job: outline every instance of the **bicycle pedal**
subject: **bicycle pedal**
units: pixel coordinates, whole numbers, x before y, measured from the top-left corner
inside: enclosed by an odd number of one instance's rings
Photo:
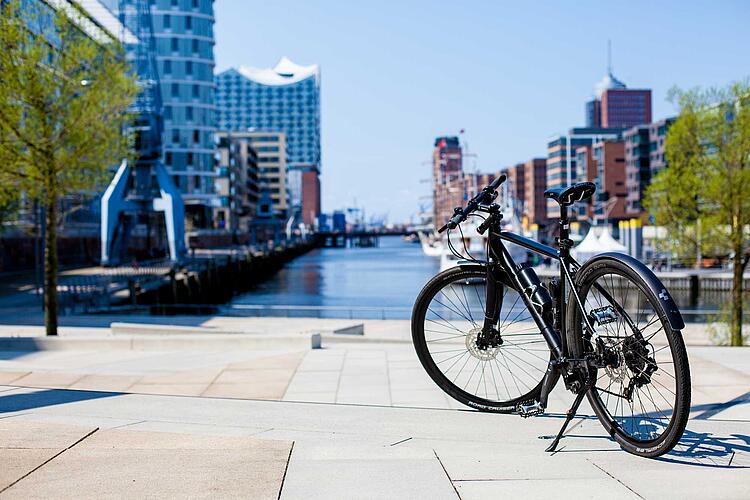
[[[530,402],[519,403],[516,407],[516,411],[521,417],[526,418],[543,414],[545,409],[539,401],[528,401]]]

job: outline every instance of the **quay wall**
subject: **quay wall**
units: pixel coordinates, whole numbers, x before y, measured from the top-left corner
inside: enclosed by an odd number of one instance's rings
[[[125,302],[133,306],[148,306],[152,314],[212,313],[212,307],[228,302],[235,295],[243,293],[274,274],[287,263],[316,247],[315,242],[299,242],[262,251],[243,250],[199,252],[183,268],[171,270],[157,282],[130,284]]]

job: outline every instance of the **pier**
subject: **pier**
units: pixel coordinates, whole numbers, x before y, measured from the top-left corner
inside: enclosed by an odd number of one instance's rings
[[[380,237],[385,236],[402,236],[415,233],[413,231],[399,230],[397,231],[353,231],[341,232],[331,231],[315,233],[314,237],[318,246],[324,248],[368,247],[378,247]]]

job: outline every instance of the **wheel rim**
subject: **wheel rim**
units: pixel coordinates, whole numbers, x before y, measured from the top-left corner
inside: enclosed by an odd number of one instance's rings
[[[430,296],[424,315],[423,328],[427,356],[444,383],[448,383],[471,399],[490,405],[501,403],[512,404],[525,401],[538,390],[550,359],[550,351],[545,341],[517,293],[505,287],[497,329],[502,339],[502,345],[478,346],[477,339],[482,328],[485,308],[486,288],[486,277],[481,273],[458,275]]]
[[[612,364],[597,370],[594,398],[600,409],[622,434],[632,440],[644,445],[657,441],[667,432],[677,406],[678,382],[676,376],[673,348],[666,321],[644,290],[623,273],[609,269],[595,274],[587,288],[580,291],[586,314],[591,318],[592,311],[607,314],[614,309],[616,319],[607,318],[600,321],[594,320],[595,333],[589,341],[587,348],[599,352],[606,351]],[[601,339],[602,349],[597,338]]]

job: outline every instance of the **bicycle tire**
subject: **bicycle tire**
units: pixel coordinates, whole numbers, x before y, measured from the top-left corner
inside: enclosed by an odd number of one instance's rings
[[[571,292],[568,302],[567,321],[567,339],[573,356],[579,358],[595,348],[591,340],[584,338],[583,316],[577,300],[582,302],[587,315],[598,297],[600,307],[608,307],[605,302],[617,302],[623,311],[616,311],[622,321],[617,323],[617,332],[614,327],[600,329],[618,357],[619,368],[612,365],[597,370],[595,376],[611,380],[608,390],[598,386],[599,378],[587,393],[587,398],[599,420],[611,436],[626,452],[653,459],[672,450],[682,436],[689,417],[691,394],[691,386],[688,356],[680,331],[672,329],[661,301],[638,273],[623,261],[609,257],[596,259],[585,264],[577,271],[575,280],[578,299]],[[647,357],[658,368],[643,387],[647,389],[640,394],[637,386],[628,403],[632,416],[625,415],[627,409],[623,401],[623,416],[612,415],[611,394],[617,391],[608,391],[614,381],[620,378],[620,387],[624,388],[624,378],[628,377],[628,384],[642,376]],[[662,366],[657,359],[657,352],[671,353],[673,373],[669,373],[670,364],[663,361],[667,354],[662,355]],[[640,349],[635,330],[639,331],[642,339],[647,341],[653,354],[644,354],[649,348]],[[670,415],[659,407],[671,398],[673,402]],[[637,295],[637,305],[633,308],[627,303],[634,301],[631,290],[641,294],[645,301],[641,303],[641,295]],[[664,340],[668,342],[657,350],[653,345]],[[645,327],[641,328],[640,317],[646,317]],[[662,432],[655,436],[653,429],[662,427]],[[628,312],[629,308],[635,311],[636,319]],[[610,289],[602,286],[602,282],[611,284]],[[652,403],[655,410],[646,410]],[[625,313],[634,327],[629,326]],[[615,310],[617,304],[608,304]],[[637,398],[639,407],[633,403]],[[611,296],[607,300],[605,292]],[[616,338],[609,333],[617,333]],[[673,383],[674,391],[669,391]],[[648,328],[659,327],[654,331]],[[663,421],[668,416],[668,423]]]

